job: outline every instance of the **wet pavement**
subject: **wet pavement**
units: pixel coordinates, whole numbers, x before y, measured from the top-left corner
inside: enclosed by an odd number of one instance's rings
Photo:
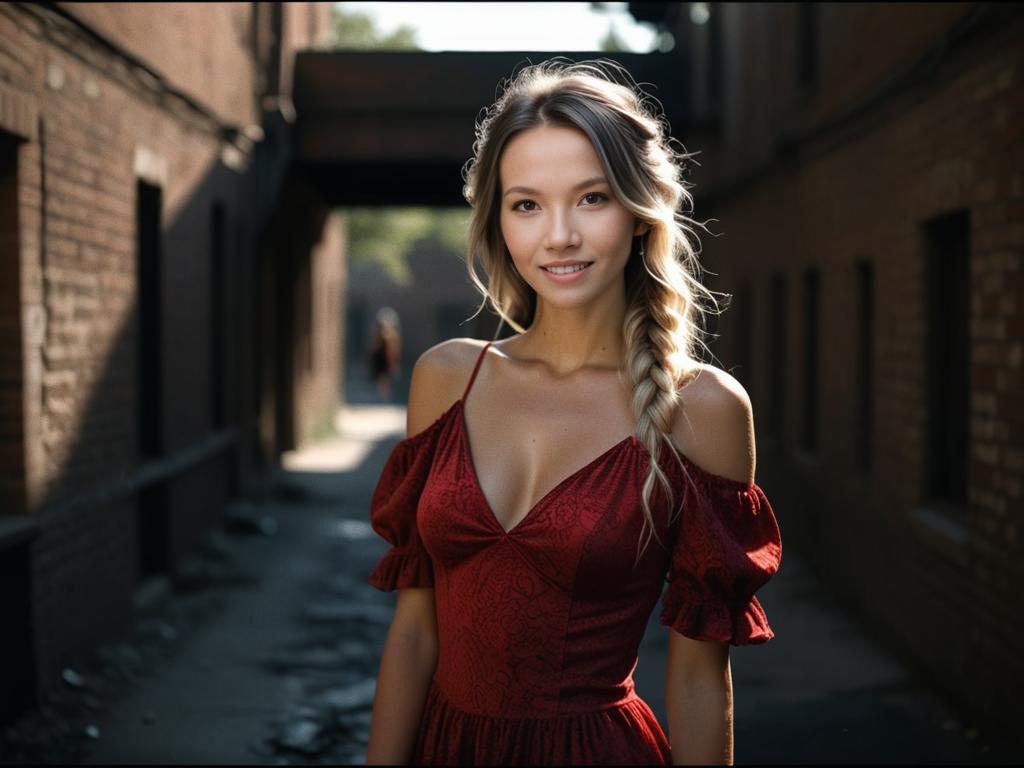
[[[38,710],[5,730],[0,738],[0,762],[106,763],[351,764],[363,763],[379,655],[396,596],[369,588],[364,579],[387,547],[368,527],[368,501],[387,455],[404,430],[405,414],[401,406],[359,405],[338,412],[338,436],[288,455],[261,498],[231,505],[224,529],[208,535],[202,553],[178,574],[175,591],[143,617],[122,641],[105,646],[76,668],[69,668]],[[786,550],[779,574],[758,593],[777,637],[768,644],[731,649],[735,699],[735,763],[892,763],[965,764],[1010,763],[1021,752],[942,701],[842,615],[792,551]],[[657,623],[657,609],[650,621],[635,675],[638,689],[664,725],[663,684],[667,631]],[[777,510],[783,530],[785,510]]]

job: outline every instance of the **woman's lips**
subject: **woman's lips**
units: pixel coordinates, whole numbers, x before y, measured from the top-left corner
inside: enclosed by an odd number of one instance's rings
[[[559,274],[552,272],[547,268],[541,267],[542,271],[551,279],[556,282],[562,284],[571,283],[581,279],[594,262],[590,262],[585,265],[583,269],[578,269],[574,271],[563,274]]]

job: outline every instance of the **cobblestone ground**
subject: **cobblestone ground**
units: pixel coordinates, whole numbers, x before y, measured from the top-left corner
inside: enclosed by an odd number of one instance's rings
[[[339,436],[287,457],[261,498],[231,506],[223,529],[209,535],[199,556],[180,570],[172,593],[138,621],[129,633],[69,667],[38,709],[0,733],[0,762],[63,764],[189,763],[200,764],[355,764],[364,762],[375,676],[395,597],[370,588],[364,579],[386,548],[367,525],[368,502],[386,457],[404,429],[404,412],[400,407],[364,405],[347,409],[338,416]],[[996,735],[957,714],[866,637],[857,625],[842,614],[793,553],[786,553],[779,574],[759,593],[777,636],[769,645],[733,648],[732,663],[736,700],[736,763],[812,764],[991,764],[1020,762]],[[668,634],[653,615],[635,674],[638,690],[665,724],[662,685]]]

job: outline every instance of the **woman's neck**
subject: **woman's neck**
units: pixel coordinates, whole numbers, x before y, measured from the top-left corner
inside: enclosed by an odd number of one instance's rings
[[[563,377],[585,368],[618,369],[624,356],[623,327],[625,307],[624,297],[610,306],[605,302],[596,302],[583,307],[559,308],[539,300],[533,321],[527,331],[515,338],[510,350],[519,359],[544,364],[554,376]]]

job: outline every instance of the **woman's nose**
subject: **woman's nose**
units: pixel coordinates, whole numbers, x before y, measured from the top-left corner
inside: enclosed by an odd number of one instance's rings
[[[561,250],[578,245],[580,241],[579,234],[570,215],[556,211],[551,217],[544,244],[546,248],[553,250]]]

